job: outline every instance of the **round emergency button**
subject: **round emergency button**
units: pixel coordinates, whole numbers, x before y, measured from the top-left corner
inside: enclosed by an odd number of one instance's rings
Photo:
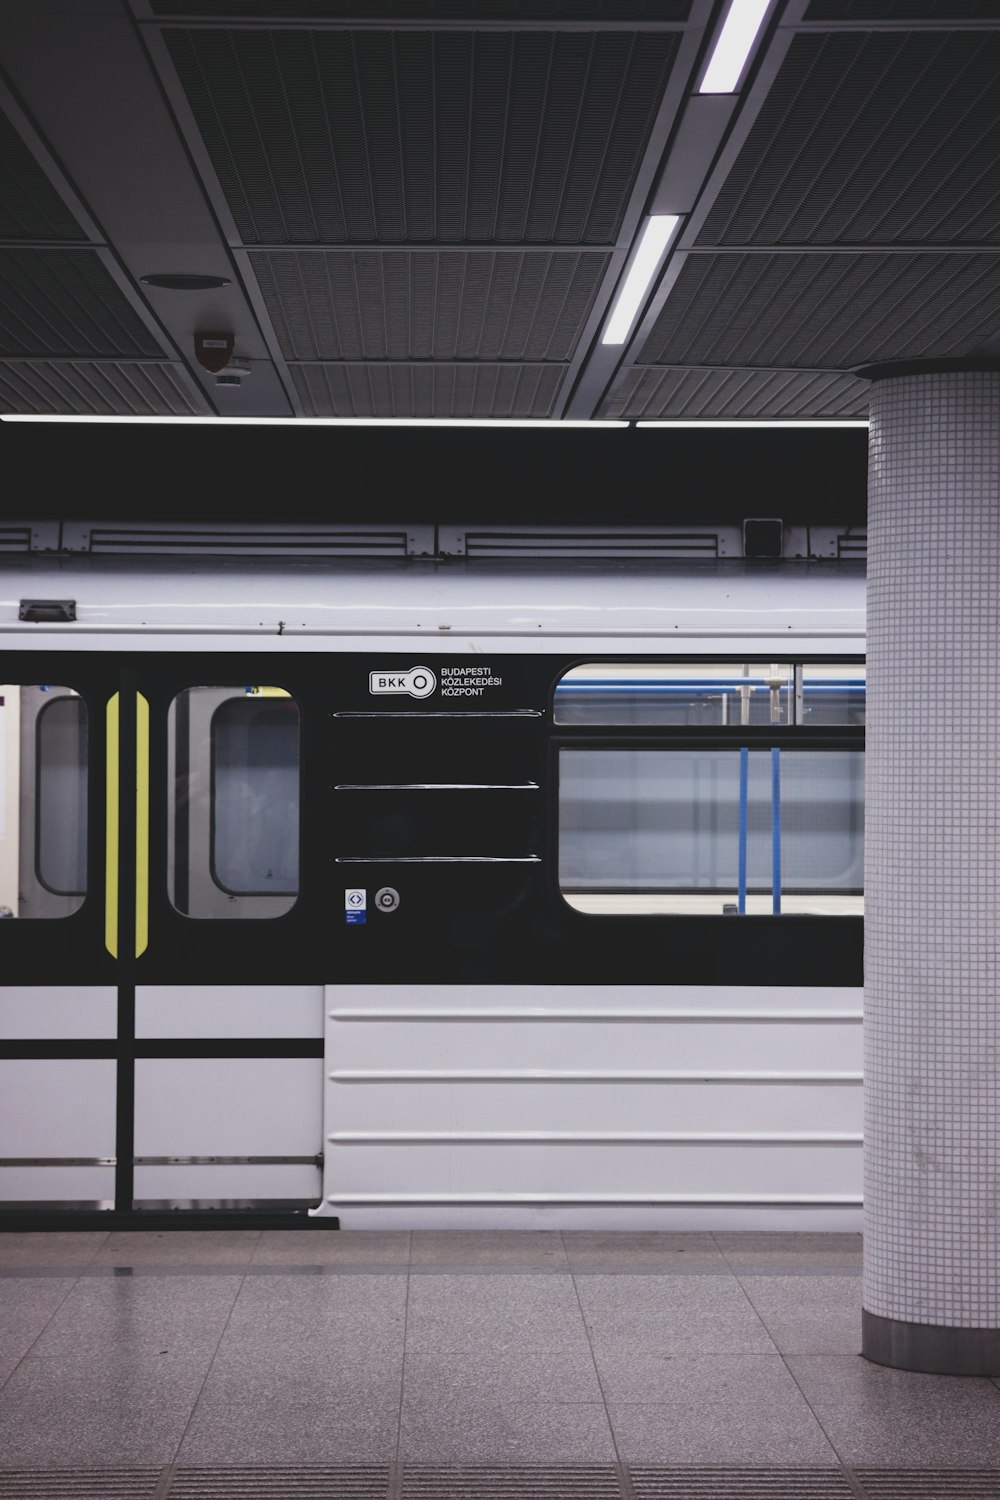
[[[400,899],[397,891],[390,887],[385,887],[378,890],[375,897],[376,908],[385,912],[391,912],[398,908]]]

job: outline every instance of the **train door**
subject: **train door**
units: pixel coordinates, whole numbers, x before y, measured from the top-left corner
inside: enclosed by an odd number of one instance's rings
[[[116,701],[119,675],[112,660],[72,653],[6,652],[0,687],[0,1214],[112,1208],[118,1200],[119,1122],[119,965],[107,945],[110,903],[115,914],[117,894],[109,890],[107,850],[117,803],[108,796],[114,761],[108,753],[109,705]]]
[[[306,780],[312,821],[326,791],[316,779],[307,749],[315,717],[310,686],[288,659],[198,656],[143,657],[136,668],[137,711],[148,720],[149,785],[148,879],[137,869],[139,947],[134,958],[133,1203],[141,1210],[247,1210],[279,1216],[316,1205],[321,1199],[322,1126],[323,962],[316,946],[316,859],[311,840],[302,841]]]

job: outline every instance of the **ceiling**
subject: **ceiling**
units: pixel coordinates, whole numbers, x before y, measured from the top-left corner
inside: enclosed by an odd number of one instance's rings
[[[872,362],[1000,356],[1000,0],[774,0],[737,93],[695,92],[730,0],[95,0],[34,0],[4,6],[0,26],[0,413],[59,415],[607,420],[845,419],[865,416],[867,383],[854,372]],[[679,227],[625,344],[602,344],[601,335],[648,215],[679,214]],[[222,384],[194,358],[195,334],[233,334],[236,382]],[[225,277],[218,290],[161,290],[142,282],[157,272]]]

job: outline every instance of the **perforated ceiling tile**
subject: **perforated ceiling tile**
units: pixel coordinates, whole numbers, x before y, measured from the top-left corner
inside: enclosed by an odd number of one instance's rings
[[[142,364],[115,362],[30,361],[0,364],[0,412],[58,415],[114,414],[143,416],[208,414],[208,404],[194,401],[188,374],[166,364]]]
[[[565,367],[552,365],[392,364],[361,364],[291,365],[291,373],[306,416],[331,417],[544,418],[553,416],[554,404],[565,375]]]
[[[804,367],[851,369],[879,360],[956,356],[975,352],[989,329],[1000,328],[1000,280],[994,255],[881,253],[784,255],[690,254],[639,357],[642,364]]]
[[[426,241],[612,243],[618,232],[677,48],[677,34],[618,31],[308,30],[165,30],[168,46],[244,244]]]
[[[1000,186],[995,169],[1000,149],[1000,116],[995,103],[1000,72],[1000,32],[814,33],[796,36],[733,169],[699,235],[699,244],[1000,243]]]
[[[398,359],[566,360],[571,356],[594,301],[609,258],[599,252],[252,252],[250,258],[284,354],[291,359]]]
[[[363,14],[367,20],[518,20],[546,21],[556,19],[629,21],[635,20],[686,21],[692,0],[368,0],[363,6],[359,0],[150,0],[153,13],[160,16],[248,17],[354,19]]]
[[[0,113],[0,239],[51,240],[84,240],[85,235],[7,117]]]
[[[865,418],[868,410],[869,383],[848,375],[789,371],[664,369],[632,366],[610,398],[603,414],[610,418],[647,419],[676,418],[693,419],[726,418]]]
[[[57,356],[161,357],[163,353],[105,269],[97,252],[80,250],[0,248],[0,355]]]
[[[806,12],[806,20],[857,20],[880,21],[891,20],[935,20],[948,21],[968,19],[1000,19],[1000,0],[811,0]]]

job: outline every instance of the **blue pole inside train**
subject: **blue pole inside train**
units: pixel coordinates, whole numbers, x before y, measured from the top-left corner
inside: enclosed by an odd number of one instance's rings
[[[748,748],[741,748],[740,753],[739,825],[738,864],[738,915],[744,915],[746,911],[747,861],[748,808]]]
[[[780,842],[781,830],[780,807],[780,750],[774,746],[771,751],[772,869],[772,914],[781,914],[781,855]]]

